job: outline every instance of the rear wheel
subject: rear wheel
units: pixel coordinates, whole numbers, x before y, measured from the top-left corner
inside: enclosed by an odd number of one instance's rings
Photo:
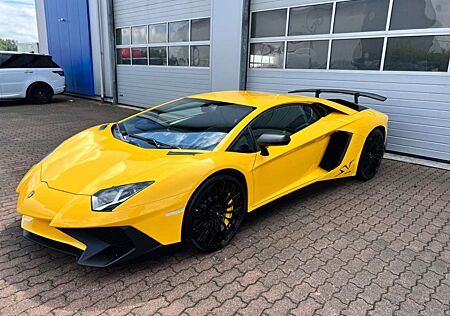
[[[31,103],[38,104],[43,104],[50,103],[52,99],[54,92],[53,94],[53,90],[48,84],[42,83],[34,83],[29,89],[27,94],[27,98]]]
[[[357,173],[356,177],[361,180],[366,181],[372,179],[376,175],[381,164],[382,159],[384,155],[385,147],[385,141],[383,132],[379,129],[375,129],[367,137],[359,160]]]
[[[234,177],[227,175],[221,175],[212,177],[203,183],[196,192],[190,202],[187,208],[183,224],[183,238],[187,243],[201,251],[208,252],[219,250],[228,244],[236,234],[242,222],[246,212],[246,195],[242,184]]]

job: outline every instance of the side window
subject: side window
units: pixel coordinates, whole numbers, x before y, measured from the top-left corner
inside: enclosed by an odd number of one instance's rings
[[[8,56],[10,57],[4,60],[1,66],[3,68],[29,68],[29,65],[32,60],[33,56],[32,54],[12,54]]]
[[[31,68],[59,68],[59,66],[54,62],[53,61],[50,56],[37,55],[33,55],[33,57],[30,61],[29,66]]]
[[[274,134],[280,134],[291,135],[296,133],[320,119],[319,115],[311,106],[304,104],[291,104],[279,107],[267,111],[254,120],[250,125],[253,135],[256,139],[265,133]]]
[[[232,144],[228,150],[228,151],[242,153],[252,153],[256,152],[255,144],[251,133],[250,132],[249,128],[247,127],[242,134],[240,134],[237,138]]]

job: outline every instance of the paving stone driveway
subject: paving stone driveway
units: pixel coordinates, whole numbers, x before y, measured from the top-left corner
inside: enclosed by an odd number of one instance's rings
[[[58,97],[53,105],[32,106],[15,102],[0,103],[0,315],[31,314],[127,314],[148,315],[158,313],[165,315],[188,314],[198,315],[209,314],[225,315],[238,313],[248,315],[264,314],[327,315],[385,315],[450,315],[450,172],[420,166],[385,160],[378,176],[370,182],[362,183],[352,179],[315,185],[269,205],[251,215],[230,246],[222,251],[207,255],[188,250],[172,250],[162,257],[111,269],[94,269],[77,266],[72,257],[41,247],[26,240],[21,236],[20,217],[15,211],[16,196],[14,190],[18,182],[28,168],[67,137],[89,126],[119,119],[134,112],[130,110],[79,99],[69,102],[67,97]]]

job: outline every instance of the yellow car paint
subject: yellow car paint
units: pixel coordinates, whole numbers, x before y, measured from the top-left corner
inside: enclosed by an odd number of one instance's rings
[[[80,228],[132,226],[165,246],[181,241],[183,213],[191,196],[203,181],[215,173],[224,170],[232,169],[242,174],[246,182],[249,212],[271,201],[314,182],[356,175],[360,153],[367,135],[377,126],[387,130],[387,116],[371,109],[359,112],[329,100],[293,95],[279,95],[242,91],[208,93],[191,96],[200,99],[221,101],[252,106],[256,109],[236,125],[230,133],[211,151],[198,151],[199,155],[166,155],[170,151],[186,151],[175,149],[149,149],[137,147],[117,139],[111,134],[111,124],[101,131],[97,125],[68,139],[46,158],[34,166],[24,177],[17,188],[18,197],[17,210],[23,215],[22,228],[35,234],[84,250],[86,246],[56,228]],[[251,121],[266,110],[279,105],[294,103],[312,104],[316,101],[335,109],[335,111],[290,137],[291,141],[287,146],[269,147],[269,156],[263,156],[259,153],[238,153],[226,151],[228,147]],[[95,212],[91,210],[91,195],[104,188],[146,181],[156,181],[151,185],[122,203],[111,212]],[[341,165],[329,173],[318,166],[332,134],[335,130],[346,131],[354,134]]]

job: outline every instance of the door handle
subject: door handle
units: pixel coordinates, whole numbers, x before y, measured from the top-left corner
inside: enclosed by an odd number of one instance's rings
[[[30,74],[34,72],[30,70],[26,70],[25,73]]]

